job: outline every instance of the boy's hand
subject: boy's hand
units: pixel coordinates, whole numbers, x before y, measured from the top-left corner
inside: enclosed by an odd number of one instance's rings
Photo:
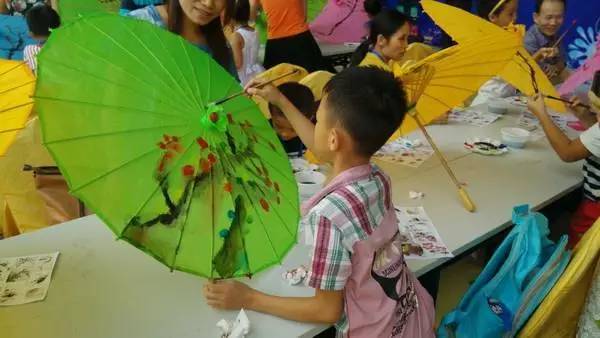
[[[544,100],[543,95],[539,94],[536,94],[528,99],[527,106],[528,104],[528,109],[535,115],[539,118],[541,116],[547,113],[546,110],[546,106]]]
[[[248,308],[250,303],[252,294],[254,290],[242,283],[235,281],[217,281],[215,282],[209,282],[204,285],[203,289],[203,293],[207,301],[208,305],[216,309],[225,310],[238,310],[242,308]]]
[[[264,81],[255,79],[252,79],[245,87],[245,92],[252,96],[256,95],[275,105],[279,107],[284,97],[281,93],[276,87],[271,84],[265,85],[263,86]]]
[[[591,91],[589,91],[588,94],[589,99],[592,107],[593,109],[596,113],[600,113],[600,98]]]

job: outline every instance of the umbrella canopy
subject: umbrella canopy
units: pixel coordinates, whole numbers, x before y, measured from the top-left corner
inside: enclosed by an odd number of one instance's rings
[[[562,95],[566,95],[574,92],[579,86],[588,81],[592,80],[595,73],[600,70],[600,38],[597,43],[596,49],[596,53],[590,58],[578,69],[563,83],[559,89],[559,93]]]
[[[213,58],[180,37],[143,21],[111,15],[85,17],[54,32],[39,56],[38,84],[35,97],[40,116],[44,141],[67,180],[72,193],[84,201],[110,228],[116,235],[148,253],[171,268],[215,279],[251,275],[281,261],[296,240],[299,211],[299,195],[288,159],[274,132],[255,104],[243,95],[217,106],[211,103],[243,89]],[[64,58],[64,50],[69,50],[69,61]]]
[[[23,129],[27,122],[33,106],[33,100],[31,97],[35,87],[35,79],[29,67],[23,62],[4,60],[0,60],[0,156],[4,155],[14,140],[19,130]]]
[[[402,66],[394,65],[394,74],[402,79],[410,102],[414,103],[416,113],[423,124],[428,124],[453,108],[462,104],[468,99],[486,82],[510,63],[514,55],[521,45],[521,41],[513,35],[495,32],[489,35],[487,39],[462,43],[434,54],[416,63],[408,63]],[[406,118],[401,127],[391,138],[394,139],[407,134],[418,128],[414,118]],[[423,67],[427,67],[428,71],[423,71]]]
[[[118,13],[121,4],[121,0],[60,0],[58,3],[58,10],[61,16],[61,20],[65,23],[71,22],[85,15],[101,13]]]
[[[516,26],[512,26],[505,29],[499,27],[490,22],[461,9],[432,0],[422,0],[421,4],[428,15],[447,33],[458,43],[491,40],[490,36],[496,37],[502,34],[516,36],[522,39],[524,30]],[[514,53],[512,61],[508,63],[504,69],[496,74],[515,87],[524,94],[530,96],[534,94],[539,90],[545,95],[554,96],[559,96],[555,88],[542,70],[525,48],[521,46],[518,51]],[[546,99],[546,104],[551,108],[560,112],[565,112],[567,107],[561,102]],[[535,77],[535,82],[531,77],[531,68]],[[484,48],[474,45],[473,48]]]

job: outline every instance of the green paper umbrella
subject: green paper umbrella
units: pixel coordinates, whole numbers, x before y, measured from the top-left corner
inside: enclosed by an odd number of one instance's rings
[[[217,106],[211,103],[242,89],[239,84],[208,55],[179,37],[143,21],[111,15],[88,16],[54,32],[39,56],[38,82],[35,97],[42,127],[44,142],[66,178],[72,193],[84,201],[110,228],[116,235],[150,254],[171,268],[215,279],[251,275],[281,261],[296,240],[299,211],[298,192],[288,159],[274,132],[256,105],[247,97],[241,96]]]
[[[119,0],[60,0],[58,3],[58,10],[61,16],[61,20],[65,23],[71,22],[83,16],[101,13],[118,13],[121,1]]]

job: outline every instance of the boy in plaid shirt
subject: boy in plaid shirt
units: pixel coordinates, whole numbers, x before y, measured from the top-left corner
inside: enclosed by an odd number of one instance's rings
[[[329,162],[332,166],[332,181],[302,207],[304,227],[312,231],[314,238],[308,285],[316,289],[314,297],[277,297],[254,290],[239,282],[227,281],[205,284],[204,291],[208,304],[219,309],[235,309],[244,308],[271,314],[291,320],[335,324],[338,337],[434,337],[434,312],[432,299],[409,270],[403,259],[402,245],[393,206],[390,180],[380,169],[370,163],[371,156],[383,145],[402,123],[407,109],[405,94],[401,85],[392,74],[381,69],[368,67],[352,67],[333,77],[324,90],[324,97],[317,112],[316,126],[300,112],[273,86],[256,89],[257,82],[248,83],[248,94],[258,95],[280,108],[305,144],[321,160]]]

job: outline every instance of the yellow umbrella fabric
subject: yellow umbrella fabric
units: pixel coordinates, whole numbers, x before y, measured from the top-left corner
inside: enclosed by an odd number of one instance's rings
[[[4,156],[0,158],[0,232],[4,238],[40,229],[50,225],[50,219],[46,205],[36,189],[32,172],[23,171],[24,164],[29,164],[35,166],[51,166],[56,165],[47,150],[42,144],[41,133],[38,118],[34,116],[26,125],[24,129],[19,132],[13,144]]]
[[[466,42],[438,52],[416,63],[406,63],[402,66],[394,65],[394,74],[402,80],[410,102],[415,105],[415,110],[422,124],[428,124],[453,108],[461,105],[468,99],[487,81],[504,68],[512,60],[513,56],[521,45],[521,41],[513,35],[496,32],[479,41]],[[398,131],[390,139],[394,140],[415,130],[419,127],[413,118],[406,118]],[[422,70],[427,66],[427,72]]]
[[[277,86],[283,83],[290,82],[299,82],[300,80],[308,75],[308,71],[301,67],[291,64],[283,63],[269,69],[262,73],[256,76],[256,79],[261,81],[266,82],[289,73],[295,71],[295,73],[274,82],[273,85]],[[271,119],[270,113],[268,109],[268,102],[261,98],[256,96],[252,97],[252,98],[259,107],[259,108],[263,114],[267,119]]]
[[[23,129],[31,112],[33,105],[32,95],[35,87],[35,79],[31,71],[24,62],[5,60],[0,60],[0,156],[3,156],[14,140],[19,130]]]
[[[475,40],[483,41],[495,39],[502,34],[515,36],[522,41],[524,30],[518,26],[511,26],[503,29],[486,20],[458,8],[431,0],[422,0],[421,4],[425,12],[448,34],[458,43],[469,43]],[[558,97],[560,96],[550,81],[534,59],[521,44],[520,48],[514,53],[512,61],[503,69],[496,74],[526,95],[531,96],[538,90],[545,95]],[[567,112],[564,103],[552,100],[546,100],[547,106],[558,112]],[[535,81],[532,80],[532,71],[535,77]],[[484,48],[474,45],[473,48]]]

